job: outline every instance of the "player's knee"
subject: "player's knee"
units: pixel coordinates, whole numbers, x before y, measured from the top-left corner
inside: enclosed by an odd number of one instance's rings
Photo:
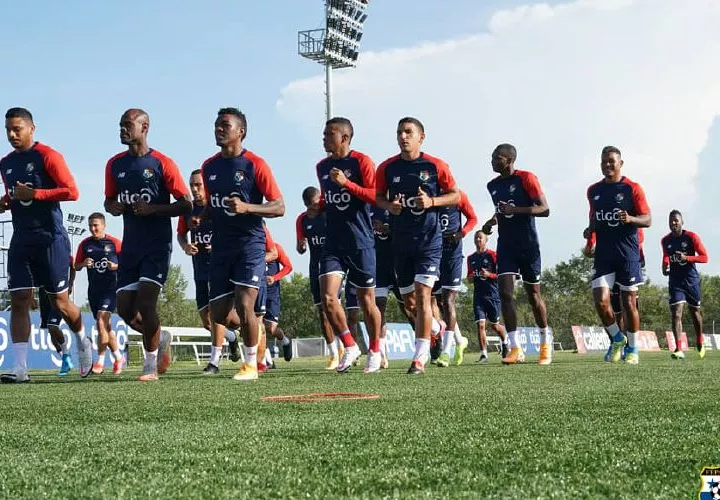
[[[322,303],[322,307],[326,310],[331,310],[339,306],[339,298],[334,294],[326,293],[321,296]]]

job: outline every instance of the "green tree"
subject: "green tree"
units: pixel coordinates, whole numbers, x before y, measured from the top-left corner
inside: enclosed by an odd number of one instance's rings
[[[283,280],[281,284],[281,325],[285,332],[293,337],[315,337],[322,335],[319,327],[318,314],[312,298],[309,278],[299,273],[294,273],[291,278]]]
[[[201,327],[202,323],[197,312],[197,308],[194,300],[185,299],[185,294],[188,283],[179,265],[171,265],[169,269],[168,276],[158,301],[158,314],[162,325],[185,327]]]

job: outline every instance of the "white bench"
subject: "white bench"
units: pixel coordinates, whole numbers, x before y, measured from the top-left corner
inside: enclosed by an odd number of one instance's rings
[[[188,346],[192,348],[198,366],[201,366],[201,359],[209,359],[212,345],[212,336],[210,332],[203,328],[191,327],[165,327],[161,329],[171,334],[171,346]],[[142,334],[132,329],[128,328],[128,346],[136,345],[140,347],[144,360],[145,354],[142,339]],[[227,341],[224,341],[224,346],[228,345]],[[244,356],[241,349],[241,357]],[[228,353],[225,353],[226,358]]]

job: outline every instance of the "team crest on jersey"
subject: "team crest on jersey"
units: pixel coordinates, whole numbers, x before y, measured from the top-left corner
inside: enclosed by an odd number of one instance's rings
[[[703,467],[700,473],[701,482],[699,494],[699,500],[720,500],[720,467],[713,466],[711,467]]]
[[[684,250],[685,249],[688,247],[688,243],[685,241],[684,240],[681,244],[681,246]]]
[[[615,197],[617,203],[621,203],[624,199],[624,197],[623,193],[617,193]]]
[[[511,184],[508,189],[510,194],[513,194],[515,192],[516,188],[517,187],[513,184]]]
[[[26,171],[27,173],[31,173],[33,172],[35,167],[33,162],[26,164]]]
[[[104,250],[106,253],[110,253],[112,250],[111,244],[110,246],[109,244],[104,246]]]
[[[236,171],[234,177],[234,182],[238,184],[244,181],[245,178],[244,173],[245,172],[240,171]]]
[[[344,172],[345,178],[350,178],[352,176],[352,172],[348,169],[344,170]]]
[[[147,168],[143,170],[143,178],[147,180],[151,179],[154,175],[153,169]]]
[[[425,182],[429,180],[430,176],[428,171],[424,170],[422,171],[421,171],[419,175],[419,179],[423,182]]]

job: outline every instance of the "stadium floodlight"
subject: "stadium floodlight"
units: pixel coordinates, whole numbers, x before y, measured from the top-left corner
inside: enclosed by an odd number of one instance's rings
[[[77,224],[81,223],[85,220],[85,216],[80,215],[71,213],[68,213],[67,218],[67,222],[73,224]]]
[[[324,29],[307,30],[298,32],[298,52],[301,56],[319,63],[326,67],[326,119],[330,119],[332,115],[332,70],[341,68],[356,67],[360,44],[363,34],[364,23],[367,17],[368,0],[325,0],[325,6],[326,16]]]
[[[86,229],[81,227],[72,226],[68,226],[67,229],[68,234],[72,236],[79,236],[83,235],[86,231]]]

